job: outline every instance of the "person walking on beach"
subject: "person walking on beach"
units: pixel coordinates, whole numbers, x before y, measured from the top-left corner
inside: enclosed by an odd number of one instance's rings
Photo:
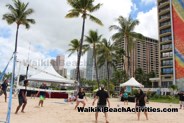
[[[3,93],[5,97],[5,102],[7,102],[7,91],[8,83],[8,79],[5,79],[3,83],[1,84],[1,88]]]
[[[138,111],[137,116],[138,116],[138,120],[140,120],[140,112],[143,111],[144,111],[145,116],[148,121],[148,116],[145,105],[147,100],[147,97],[146,96],[140,88],[138,91],[138,94],[136,96],[136,103]]]
[[[46,97],[46,92],[44,91],[37,91],[39,92],[35,95],[38,96],[39,95],[40,100],[38,104],[38,106],[39,106],[43,107],[44,101]],[[42,86],[41,84],[40,89],[48,89],[48,88],[46,84],[47,83],[42,83]]]
[[[84,108],[86,104],[84,98],[85,98],[87,102],[87,99],[85,95],[84,89],[82,88],[80,88],[78,94],[77,93],[76,105],[74,109],[76,110],[77,106],[78,108],[79,103],[82,103],[83,105]]]
[[[184,92],[179,92],[178,94],[180,102],[180,108],[181,110],[183,106],[184,109]]]
[[[22,105],[22,109],[21,112],[24,113],[25,113],[24,110],[27,103],[27,97],[26,99],[27,92],[28,80],[24,80],[24,83],[25,89],[20,89],[18,96],[19,105],[18,106],[15,113],[16,115],[21,107]]]
[[[106,107],[106,103],[108,102],[108,107],[110,107],[110,103],[108,97],[109,99],[109,95],[104,89],[104,85],[101,85],[101,90],[97,91],[95,98],[92,104],[94,106],[96,100],[98,99],[97,108],[97,109],[102,110],[103,110],[104,107]],[[105,116],[106,123],[109,123],[107,113],[108,112],[104,112]],[[98,110],[95,114],[95,119],[97,123],[98,117]]]

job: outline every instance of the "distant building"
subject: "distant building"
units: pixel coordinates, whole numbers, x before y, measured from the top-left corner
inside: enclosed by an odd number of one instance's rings
[[[68,69],[64,68],[65,57],[61,55],[58,55],[55,60],[53,59],[52,58],[51,63],[56,71],[62,76],[65,77],[67,77],[67,70]]]
[[[95,71],[94,67],[93,63],[94,65],[93,60],[93,50],[94,49],[90,48],[87,53],[87,60],[86,73],[86,79],[89,80],[94,80],[94,79],[96,76],[94,69]]]
[[[135,39],[135,42],[131,52],[129,60],[130,66],[130,77],[135,77],[135,70],[139,68],[140,68],[147,74],[152,71],[154,71],[157,75],[158,77],[159,73],[159,61],[158,46],[159,48],[158,40],[146,37],[146,39],[142,41]],[[128,75],[128,70],[127,65],[128,67],[128,62],[124,61],[124,63],[122,62],[122,58],[119,63],[117,65],[117,69],[121,70],[125,70]],[[121,48],[124,47],[124,41],[120,41],[122,42],[117,42],[116,45]]]
[[[76,78],[77,73],[76,69],[72,69],[71,71],[70,69],[70,79],[75,80]],[[86,79],[86,69],[85,68],[81,68],[80,71],[80,78]]]
[[[95,67],[93,59],[93,50],[91,47],[89,51],[88,49],[87,56],[87,60],[86,75],[86,79],[89,80],[96,80],[96,74]],[[107,78],[107,70],[106,65],[104,65],[100,68],[98,68],[98,74],[99,80],[106,80]],[[111,77],[113,73],[113,69],[111,67],[110,69],[110,77]]]

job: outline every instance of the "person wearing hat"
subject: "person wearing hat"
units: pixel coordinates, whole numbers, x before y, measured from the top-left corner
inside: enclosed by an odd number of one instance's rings
[[[110,103],[108,97],[109,99],[109,95],[108,92],[104,90],[104,85],[101,85],[101,90],[98,90],[96,94],[95,98],[92,104],[94,106],[96,100],[98,99],[97,108],[98,109],[100,110],[104,108],[104,106],[105,108],[108,101],[108,107],[110,107]],[[108,120],[107,112],[104,112],[105,116],[106,123],[109,123]],[[98,117],[98,110],[95,114],[95,119],[97,123]]]
[[[1,85],[1,89],[3,93],[5,96],[5,103],[7,100],[7,91],[8,83],[8,79],[5,79],[3,83]]]

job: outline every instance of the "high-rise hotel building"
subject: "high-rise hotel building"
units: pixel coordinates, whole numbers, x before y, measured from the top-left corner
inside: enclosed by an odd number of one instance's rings
[[[157,77],[159,74],[159,58],[158,45],[158,40],[147,37],[143,40],[135,39],[134,46],[133,45],[132,50],[130,56],[130,77],[135,77],[135,70],[139,68],[140,68],[147,74],[153,71],[156,75]],[[117,65],[117,69],[121,70],[125,70],[127,74],[129,72],[126,70],[126,66],[128,66],[128,63],[126,62],[123,63],[122,60],[122,58],[119,63]],[[124,41],[122,40],[121,42],[117,42],[116,45],[120,48],[124,47]]]
[[[178,85],[179,88],[184,88],[184,0],[157,0],[158,12],[158,19],[159,39],[159,73],[160,81],[159,85],[162,87],[168,87],[172,85]]]

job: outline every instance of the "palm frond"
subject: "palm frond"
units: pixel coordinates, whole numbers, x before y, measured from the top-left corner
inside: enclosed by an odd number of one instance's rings
[[[64,17],[69,18],[79,17],[80,13],[77,11],[72,11],[70,12]]]
[[[103,23],[101,22],[102,21],[92,15],[88,14],[86,15],[89,16],[89,19],[94,22],[102,26],[103,26]]]
[[[96,5],[91,7],[90,9],[89,7],[89,12],[93,12],[99,10],[102,5],[102,3],[101,5],[100,3]]]

